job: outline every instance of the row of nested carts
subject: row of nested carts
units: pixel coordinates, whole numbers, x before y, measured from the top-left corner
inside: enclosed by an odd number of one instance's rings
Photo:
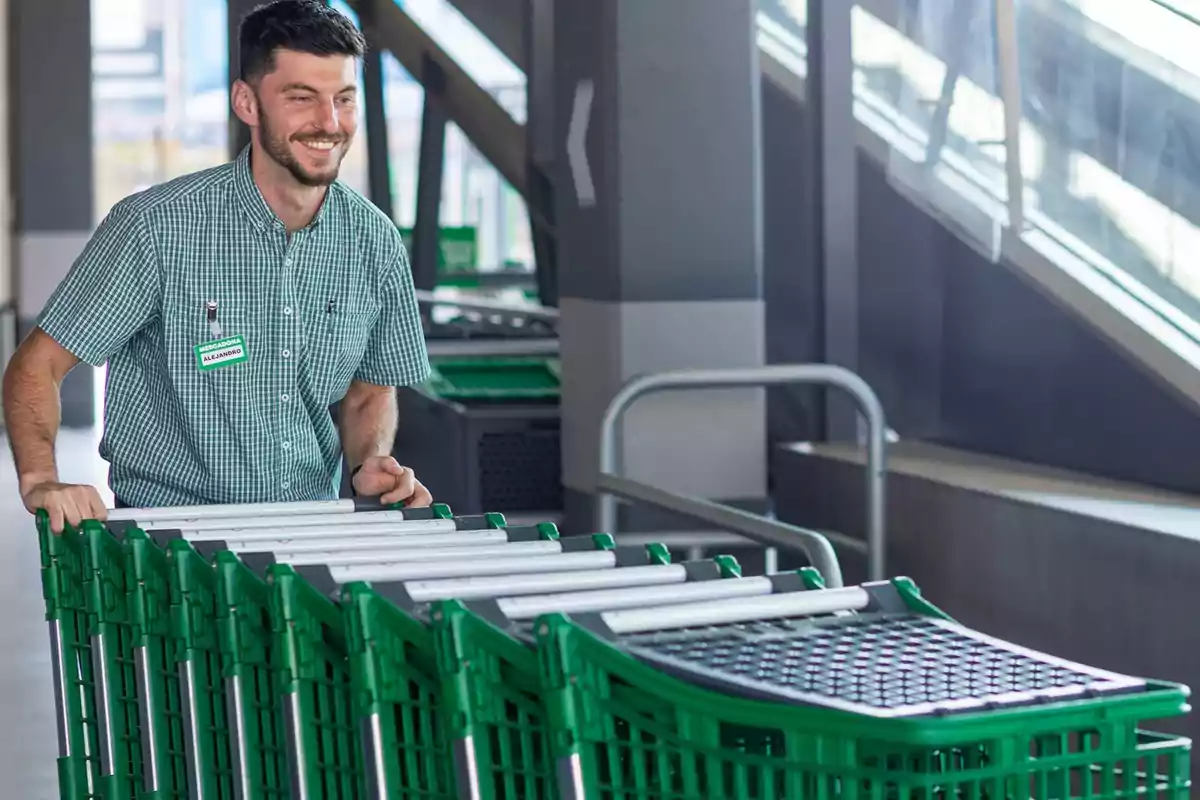
[[[502,515],[455,516],[446,506],[409,510],[333,502],[123,510],[55,536],[39,514],[44,594],[51,638],[60,740],[59,775],[62,798],[320,799],[767,798],[945,799],[1189,797],[1189,740],[1142,730],[1143,723],[1188,712],[1186,687],[1097,670],[990,637],[950,620],[905,578],[853,586],[828,586],[813,569],[750,577],[728,556],[674,563],[663,546],[618,547],[607,534],[561,537],[553,524],[510,526]]]

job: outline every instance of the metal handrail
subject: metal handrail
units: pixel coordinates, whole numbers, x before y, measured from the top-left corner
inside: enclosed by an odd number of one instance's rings
[[[765,544],[791,548],[801,547],[830,586],[841,586],[841,574],[837,556],[828,539],[823,535],[714,502],[671,493],[621,476],[619,437],[625,412],[638,397],[667,390],[760,387],[794,384],[819,384],[842,389],[854,399],[867,423],[866,494],[866,531],[869,579],[884,580],[885,548],[885,471],[886,423],[881,403],[871,388],[857,374],[836,365],[802,364],[735,369],[681,370],[640,376],[627,382],[609,403],[601,423],[596,530],[617,533],[617,497],[640,501],[695,519],[720,526]]]

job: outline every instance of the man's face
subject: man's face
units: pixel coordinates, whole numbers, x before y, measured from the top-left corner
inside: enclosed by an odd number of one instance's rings
[[[258,133],[261,145],[268,155],[287,170],[303,185],[320,186],[329,184],[337,178],[340,165],[350,146],[357,124],[357,60],[348,56],[324,56],[281,50],[276,53],[275,69],[261,79],[255,93],[258,103]]]

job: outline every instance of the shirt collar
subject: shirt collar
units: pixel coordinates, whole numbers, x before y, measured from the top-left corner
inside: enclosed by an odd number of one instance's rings
[[[283,228],[283,224],[268,205],[253,178],[250,163],[251,145],[247,144],[241,151],[234,162],[234,185],[239,204],[259,233]],[[308,227],[317,227],[325,217],[331,202],[331,197],[336,190],[333,184],[327,188],[326,195]]]

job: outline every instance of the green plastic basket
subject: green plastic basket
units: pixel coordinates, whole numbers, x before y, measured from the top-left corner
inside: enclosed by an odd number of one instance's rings
[[[88,550],[84,580],[95,683],[96,717],[99,723],[101,770],[99,786],[101,796],[110,800],[131,797],[142,788],[144,757],[140,733],[140,711],[134,641],[134,626],[128,596],[131,584],[130,565],[125,545],[101,526],[88,522],[82,527]]]
[[[59,747],[57,766],[60,794],[62,800],[93,800],[98,797],[101,772],[99,722],[96,701],[92,649],[85,588],[88,559],[87,538],[82,531],[70,529],[59,535],[52,534],[46,512],[39,512],[36,519],[40,547],[42,588],[50,637]]]
[[[461,795],[483,800],[516,800],[559,797],[544,697],[545,690],[535,649],[471,610],[463,602],[451,599],[435,603],[431,617],[445,693],[447,729],[459,752],[454,753],[459,765],[459,779],[470,783],[460,787]],[[722,579],[740,578],[741,570],[736,560],[724,555],[715,558]],[[809,568],[800,572],[809,588],[820,588],[821,584],[812,582]]]
[[[837,710],[732,697],[667,675],[645,664],[561,614],[548,614],[537,621],[538,650],[552,728],[552,745],[563,798],[621,798],[643,800],[719,797],[738,800],[789,798],[863,800],[989,800],[1157,797],[1181,800],[1189,796],[1189,741],[1140,731],[1138,723],[1188,712],[1186,688],[1157,682],[1145,692],[1048,703],[1043,705],[937,717],[882,719]],[[914,612],[937,615],[908,582],[895,582]]]
[[[447,693],[455,698],[466,697],[456,684],[463,677],[459,674],[455,643],[440,644],[420,606],[414,614],[389,599],[386,587],[375,588],[358,580],[342,586],[341,603],[346,622],[354,714],[359,723],[365,756],[368,796],[383,798],[441,798],[474,797],[473,749],[460,733],[467,722],[456,715],[462,701],[452,700],[453,709],[447,712]],[[648,564],[669,564],[669,552],[659,544],[643,548]],[[597,550],[613,549],[615,543],[608,534],[592,535],[591,544]],[[433,603],[427,610],[431,619],[439,603]],[[537,755],[530,756],[537,764],[543,761]],[[440,636],[449,635],[445,625]]]
[[[225,717],[229,722],[230,767],[235,784],[233,797],[243,800],[284,800],[291,797],[291,785],[286,756],[286,738],[281,705],[282,685],[271,615],[271,589],[263,577],[268,559],[253,555],[241,557],[231,551],[220,551],[213,557],[213,567],[216,574],[216,625],[224,690]]]
[[[171,569],[166,552],[160,548],[142,530],[134,529],[125,533],[129,610],[132,626],[139,715],[139,733],[142,745],[144,790],[138,796],[147,800],[187,800],[188,791],[184,736],[184,713],[181,700],[179,674],[176,663],[176,642],[173,636],[170,594]]]
[[[438,358],[432,362],[433,372],[425,386],[426,390],[443,399],[455,401],[506,400],[533,400],[556,399],[560,394],[560,371],[558,359],[548,358],[498,358],[482,359]]]
[[[312,800],[351,798],[359,796],[363,783],[362,755],[351,709],[350,682],[345,625],[340,607],[328,594],[324,594],[303,576],[308,571],[277,563],[267,569],[267,581],[270,586],[271,620],[278,655],[277,672],[285,721],[285,749],[294,794]]]
[[[471,611],[456,599],[435,604],[432,618],[445,694],[447,733],[453,743],[464,795],[485,800],[501,799],[518,800],[558,797],[548,732],[542,700],[542,685],[535,651]]]
[[[226,693],[221,668],[220,642],[217,623],[217,574],[211,563],[188,542],[178,538],[167,545],[167,552],[171,573],[170,589],[171,625],[179,674],[179,687],[183,716],[188,797],[209,800],[231,800],[234,796],[234,779],[231,755],[230,721],[226,707]]]
[[[428,798],[432,800],[454,800],[457,796],[449,742],[442,716],[442,696],[433,637],[428,627],[379,594],[364,582],[352,582],[342,587],[342,603],[348,638],[354,716],[359,722],[367,769],[367,796],[374,798]]]

